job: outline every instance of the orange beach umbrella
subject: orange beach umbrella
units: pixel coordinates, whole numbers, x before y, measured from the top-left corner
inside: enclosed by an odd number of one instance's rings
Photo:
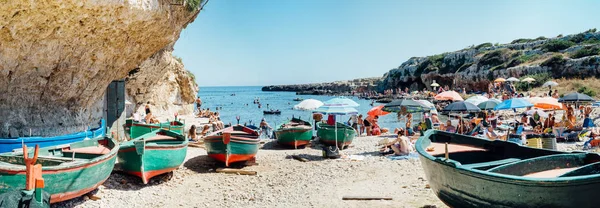
[[[495,79],[494,82],[506,82],[506,79],[500,77],[500,78]]]
[[[534,108],[535,107],[546,110],[558,110],[563,109],[563,105],[557,101],[559,100],[558,99],[551,97],[530,97],[532,98],[528,98],[528,101],[533,104],[534,104]]]
[[[383,111],[384,105],[380,105],[375,107],[374,107],[367,112],[367,114],[371,116],[371,117],[378,116],[382,116],[388,114],[389,114],[389,112]]]
[[[454,91],[445,91],[435,96],[435,99],[438,100],[444,100],[459,101],[463,101],[463,99],[460,95],[460,94]]]

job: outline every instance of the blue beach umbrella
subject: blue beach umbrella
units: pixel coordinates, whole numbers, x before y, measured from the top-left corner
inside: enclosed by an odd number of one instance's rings
[[[342,107],[340,106],[349,107],[358,107],[361,105],[348,98],[341,96],[339,97],[333,98],[324,102],[324,105],[327,106],[327,105],[331,106],[335,106]]]
[[[521,98],[515,98],[507,100],[506,100],[499,104],[493,109],[496,110],[504,110],[520,108],[532,107],[534,105],[533,104],[526,100]]]

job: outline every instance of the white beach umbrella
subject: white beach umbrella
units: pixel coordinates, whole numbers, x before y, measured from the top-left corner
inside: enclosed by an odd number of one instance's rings
[[[293,107],[293,109],[298,110],[314,110],[324,105],[324,103],[318,100],[314,99],[306,99],[301,102]]]
[[[536,81],[534,78],[528,77],[526,79],[525,77],[522,81],[530,83]]]
[[[441,86],[437,83],[433,83],[429,86],[436,87],[438,87]]]
[[[519,82],[520,80],[519,79],[514,77],[511,77],[507,79],[507,81],[512,82]]]
[[[465,102],[468,102],[475,105],[479,105],[481,103],[489,100],[489,99],[483,96],[479,95],[474,95],[476,96],[473,96],[465,100]]]
[[[543,87],[547,87],[549,86],[552,87],[560,85],[556,82],[552,81],[548,81],[546,82],[541,86]]]
[[[539,116],[546,118],[549,116],[547,113],[542,110],[538,109],[533,109],[528,111],[527,110],[526,114],[532,116],[537,112]]]

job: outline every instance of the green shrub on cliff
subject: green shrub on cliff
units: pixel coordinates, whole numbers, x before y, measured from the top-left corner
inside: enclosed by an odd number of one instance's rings
[[[189,11],[193,11],[199,8],[201,4],[202,0],[185,0],[185,5],[188,10]]]
[[[187,74],[191,79],[195,81],[196,80],[195,76],[191,71],[187,70],[186,70]]]
[[[588,46],[575,51],[571,56],[571,58],[580,58],[589,56],[598,55],[600,54],[600,47],[598,46]]]
[[[533,41],[533,39],[521,38],[519,39],[514,40],[510,43],[513,44],[520,43],[524,43],[528,42]]]
[[[540,58],[540,55],[536,54],[531,54],[529,55],[521,55],[515,60],[517,60],[521,63],[527,63],[533,61],[534,61]]]
[[[527,90],[534,87],[538,87],[542,85],[544,83],[552,78],[551,74],[549,73],[539,73],[537,74],[528,75],[525,77],[521,77],[522,79],[527,78],[532,78],[536,80],[536,81],[530,83],[524,82],[518,82],[515,84],[515,88],[522,91]]]
[[[571,41],[561,40],[551,40],[553,41],[549,41],[542,45],[542,50],[546,52],[558,52],[558,51],[566,49],[574,45],[575,43]]]
[[[475,49],[479,50],[479,49],[487,47],[492,47],[493,45],[494,44],[487,42],[489,43],[485,43],[475,46]]]
[[[577,92],[585,94],[591,97],[595,97],[597,94],[597,93],[594,89],[586,87],[587,86],[581,86],[577,91]]]

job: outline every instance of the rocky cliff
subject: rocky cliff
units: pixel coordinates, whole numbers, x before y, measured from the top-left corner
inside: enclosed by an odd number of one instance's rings
[[[364,91],[374,90],[381,81],[383,79],[380,77],[373,78],[363,78],[351,80],[330,82],[324,83],[303,84],[293,85],[278,85],[266,86],[262,88],[262,91],[290,91],[297,92],[301,94],[328,94],[344,92],[359,91],[357,92]]]
[[[105,89],[111,81],[127,77],[129,72],[134,69],[151,56],[177,40],[181,30],[196,17],[199,11],[198,5],[199,0],[182,1],[176,0],[133,0],[125,1],[103,0],[65,0],[61,1],[39,0],[13,0],[4,2],[0,14],[0,95],[0,137],[11,137],[29,135],[30,128],[34,135],[49,136],[79,131],[97,123],[102,117],[102,103]]]
[[[172,55],[172,47],[167,47],[152,56],[140,64],[139,68],[132,71],[126,80],[126,99],[132,103],[129,107],[130,110],[143,113],[145,105],[149,100],[151,103],[151,108],[157,117],[163,117],[172,118],[175,112],[181,115],[192,113],[194,109],[194,104],[195,98],[198,92],[198,87],[192,74],[185,69],[182,63]],[[131,111],[126,113],[131,116]]]
[[[446,53],[425,57],[414,57],[401,64],[398,68],[393,69],[384,75],[379,89],[388,89],[402,87],[408,87],[414,90],[426,88],[431,89],[430,85],[435,81],[441,85],[445,85],[477,90],[486,90],[489,82],[499,77],[517,77],[532,76],[539,80],[532,85],[539,85],[549,78],[572,77],[580,78],[581,77],[600,76],[600,34],[594,29],[582,33],[552,38],[541,37],[534,39],[521,39],[515,40],[508,44],[496,44],[486,43],[453,52]]]

